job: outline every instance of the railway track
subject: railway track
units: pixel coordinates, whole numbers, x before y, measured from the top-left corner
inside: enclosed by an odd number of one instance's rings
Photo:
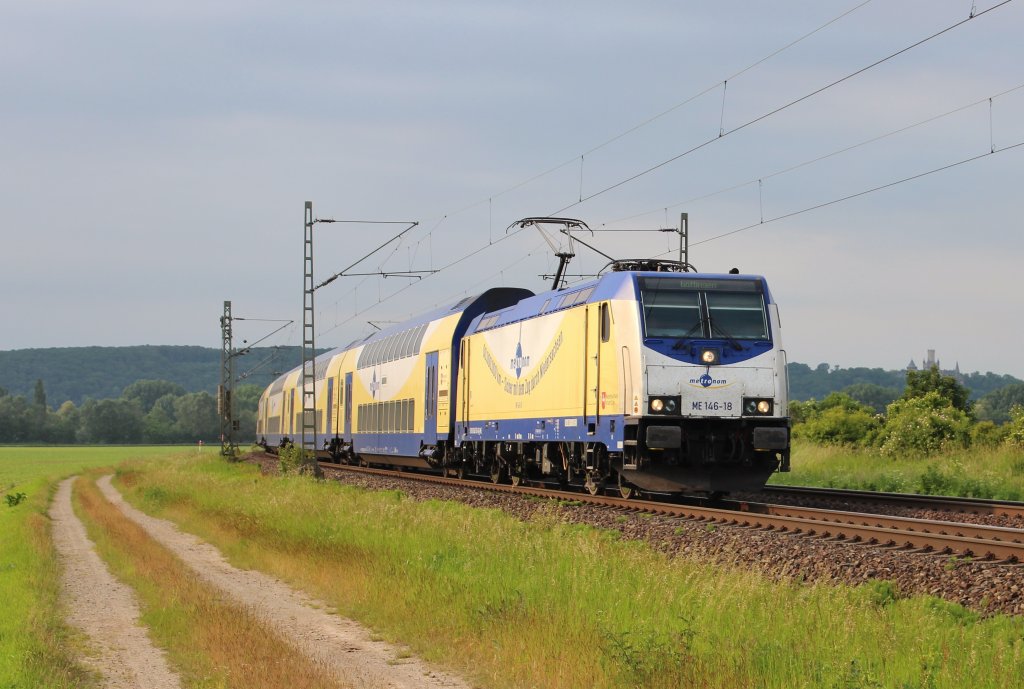
[[[958,513],[1016,518],[1024,519],[1024,502],[1014,502],[944,496],[903,494],[841,489],[832,489],[792,486],[767,486],[759,493],[768,498],[784,498],[795,502],[842,501],[851,504],[882,505]]]
[[[725,500],[715,505],[681,504],[572,492],[526,484],[516,486],[478,481],[468,481],[436,475],[320,462],[324,468],[334,469],[552,499],[606,507],[626,512],[654,514],[721,526],[731,526],[774,531],[798,537],[827,539],[861,545],[973,558],[1005,564],[1024,564],[1024,530],[1012,528],[827,509],[746,501]],[[998,509],[993,502],[989,508]]]

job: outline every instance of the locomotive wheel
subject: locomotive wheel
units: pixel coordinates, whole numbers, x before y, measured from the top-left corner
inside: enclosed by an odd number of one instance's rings
[[[618,480],[618,487],[619,493],[622,498],[627,500],[633,497],[637,494],[636,488],[627,482],[621,474],[617,474]]]
[[[595,471],[588,470],[583,484],[586,491],[592,496],[596,496],[601,490],[603,482],[603,478]]]
[[[490,478],[491,482],[496,484],[501,482],[502,476],[502,468],[500,464],[496,461],[491,464],[490,471]]]

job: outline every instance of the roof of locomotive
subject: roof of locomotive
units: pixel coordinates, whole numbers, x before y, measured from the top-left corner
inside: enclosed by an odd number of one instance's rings
[[[607,273],[595,279],[573,285],[563,289],[544,292],[522,300],[515,304],[504,308],[484,313],[475,319],[466,332],[470,334],[517,322],[543,314],[566,309],[581,303],[593,303],[613,299],[636,299],[636,282],[637,278],[699,279],[760,281],[764,288],[766,303],[775,303],[763,276],[747,274],[687,273],[643,271],[617,271]]]

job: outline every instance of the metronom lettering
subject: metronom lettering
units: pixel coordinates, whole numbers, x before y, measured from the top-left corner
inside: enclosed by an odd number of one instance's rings
[[[494,379],[502,388],[506,394],[517,396],[528,395],[537,387],[553,363],[563,341],[563,333],[559,332],[551,347],[540,364],[532,374],[524,380],[520,381],[513,380],[504,375],[501,367],[497,362],[489,349],[485,346],[483,352],[484,363]]]

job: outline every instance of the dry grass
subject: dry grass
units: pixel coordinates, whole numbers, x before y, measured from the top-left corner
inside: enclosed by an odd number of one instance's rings
[[[128,519],[102,496],[92,481],[78,480],[75,491],[75,502],[101,555],[117,575],[137,591],[143,612],[142,622],[149,626],[156,643],[166,649],[172,662],[187,685],[195,687],[243,687],[247,689],[306,689],[349,686],[339,682],[324,668],[299,654],[247,608],[228,601],[205,585],[176,557],[149,537],[142,528]]]

